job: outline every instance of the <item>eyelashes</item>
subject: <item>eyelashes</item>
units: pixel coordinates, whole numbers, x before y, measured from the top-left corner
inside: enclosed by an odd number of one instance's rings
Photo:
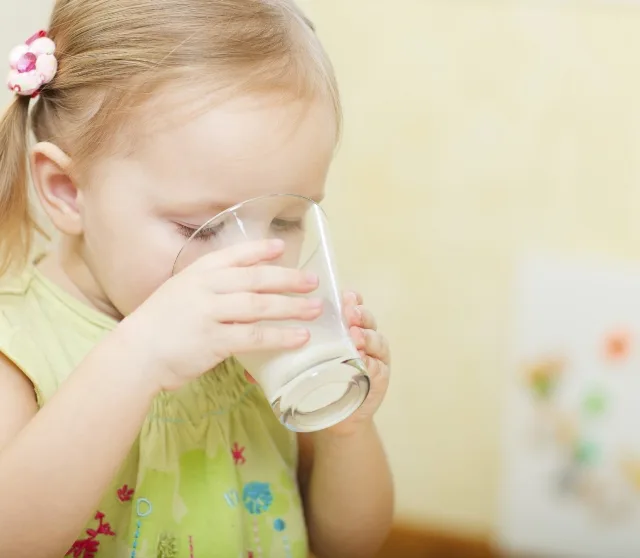
[[[208,227],[202,228],[203,229],[189,227],[183,224],[175,223],[175,225],[180,235],[188,239],[193,239],[194,241],[203,242],[216,237],[221,232],[224,227],[224,223]],[[198,236],[193,236],[199,231]]]
[[[191,239],[198,242],[205,242],[215,238],[222,232],[225,227],[225,222],[202,228],[195,228],[179,223],[175,223],[176,229],[180,235],[187,239]],[[276,218],[271,223],[271,229],[276,233],[284,234],[304,230],[304,223],[302,219],[292,220]],[[194,235],[198,232],[197,236]]]
[[[271,228],[275,231],[279,232],[283,232],[302,231],[304,227],[303,226],[303,219],[293,220],[288,220],[275,218],[271,223]]]

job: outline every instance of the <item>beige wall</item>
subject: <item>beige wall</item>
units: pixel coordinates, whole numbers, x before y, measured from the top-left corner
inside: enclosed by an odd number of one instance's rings
[[[499,467],[500,408],[508,334],[510,280],[517,257],[530,251],[597,253],[638,258],[640,248],[640,6],[601,2],[528,2],[433,0],[306,0],[308,6],[335,61],[344,92],[346,132],[333,177],[329,208],[340,243],[339,253],[346,281],[360,287],[375,310],[395,349],[394,383],[379,420],[397,478],[398,514],[475,530],[491,529],[495,525]]]
[[[305,0],[335,61],[345,97],[346,133],[332,179],[333,195],[328,205],[340,245],[338,250],[346,282],[363,290],[395,348],[395,380],[379,420],[397,479],[399,514],[475,530],[491,529],[496,519],[495,499],[499,480],[499,434],[504,352],[507,346],[510,278],[517,256],[528,251],[595,252],[637,258],[640,253],[640,183],[640,6],[610,3],[525,1],[421,0]],[[2,9],[0,45],[5,51],[43,24],[51,0],[12,2]]]

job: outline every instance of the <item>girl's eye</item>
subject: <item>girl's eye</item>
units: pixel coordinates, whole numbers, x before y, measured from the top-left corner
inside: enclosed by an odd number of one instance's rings
[[[302,230],[303,226],[302,220],[289,220],[276,218],[272,221],[271,226],[273,229],[279,232],[286,232],[298,230]]]
[[[188,239],[192,239],[195,241],[206,241],[218,235],[224,226],[224,223],[209,226],[200,229],[187,226],[179,223],[175,223],[178,231],[181,235]],[[192,236],[197,232],[198,232],[197,236]]]
[[[216,225],[213,225],[200,229],[192,227],[179,223],[175,223],[178,232],[184,237],[195,241],[204,242],[216,237],[221,232],[224,227],[225,223],[223,222]],[[303,220],[290,220],[276,218],[271,223],[271,228],[277,232],[284,233],[303,229]],[[198,232],[197,236],[193,235]]]

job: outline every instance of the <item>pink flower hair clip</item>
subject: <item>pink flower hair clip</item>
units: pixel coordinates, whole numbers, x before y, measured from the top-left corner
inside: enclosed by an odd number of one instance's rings
[[[48,38],[46,31],[39,31],[23,44],[12,49],[9,56],[10,69],[8,79],[8,88],[17,95],[36,97],[43,86],[51,82],[55,76],[58,68],[57,60],[54,54],[56,46],[54,42]]]

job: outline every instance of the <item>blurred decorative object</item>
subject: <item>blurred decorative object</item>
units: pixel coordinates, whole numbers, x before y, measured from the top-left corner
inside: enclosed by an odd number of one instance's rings
[[[640,360],[632,347],[640,329],[640,270],[539,260],[523,265],[517,285],[515,343],[513,354],[515,373],[509,383],[505,425],[504,470],[502,489],[502,520],[499,526],[500,541],[505,550],[543,556],[579,556],[583,558],[636,558],[640,553],[640,440],[636,427],[640,420]],[[526,432],[537,432],[536,442],[544,438],[545,444],[533,443]],[[523,383],[521,362],[526,362]]]
[[[565,418],[558,416],[558,410],[553,404],[554,396],[565,366],[565,359],[552,355],[543,355],[526,364],[524,368],[525,385],[535,402],[535,408],[536,418],[532,423],[531,431],[534,443],[539,447],[554,443],[561,430],[567,426]]]
[[[564,366],[564,360],[558,357],[545,357],[534,362],[526,368],[526,380],[535,397],[541,400],[547,400],[551,398],[560,379]]]
[[[626,478],[633,488],[635,492],[640,492],[640,457],[634,457],[624,456],[621,461],[621,467]]]
[[[599,416],[605,413],[607,409],[608,400],[606,394],[602,390],[595,388],[588,392],[584,399],[583,404],[584,411],[589,415],[595,417]]]
[[[622,362],[629,356],[631,340],[629,332],[625,330],[616,330],[606,336],[604,345],[605,347],[605,355],[608,360],[614,362]]]

